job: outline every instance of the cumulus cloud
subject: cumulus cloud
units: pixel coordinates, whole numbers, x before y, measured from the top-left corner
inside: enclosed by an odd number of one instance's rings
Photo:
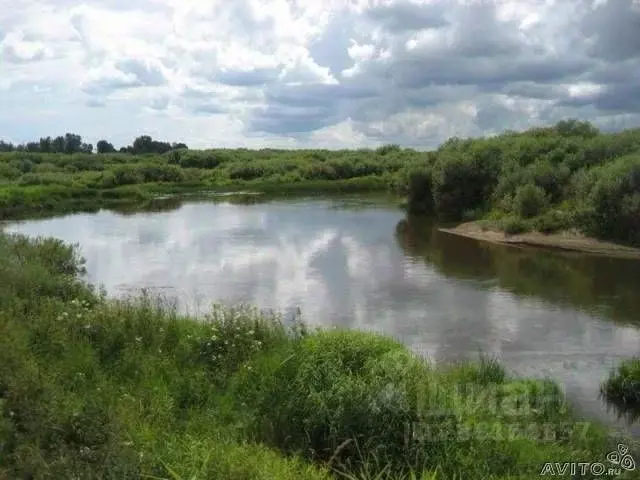
[[[103,137],[126,143],[147,128],[174,140],[192,139],[191,146],[265,146],[269,145],[346,147],[394,142],[430,148],[452,135],[482,135],[575,117],[591,121],[609,130],[640,125],[640,2],[633,0],[369,0],[242,0],[227,3],[220,0],[99,0],[90,3],[73,0],[34,0],[16,3],[0,0],[0,101],[3,105],[2,137],[24,140],[56,133],[61,126],[81,132],[91,142]],[[46,118],[34,117],[45,100],[49,112]],[[114,117],[113,130],[94,115]],[[134,117],[145,124],[124,121]]]

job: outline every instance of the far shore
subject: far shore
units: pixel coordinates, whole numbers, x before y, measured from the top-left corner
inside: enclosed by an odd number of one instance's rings
[[[561,250],[616,257],[640,259],[640,248],[629,247],[584,236],[571,232],[561,232],[550,234],[546,234],[538,232],[530,232],[510,235],[498,230],[485,229],[477,222],[466,222],[452,228],[440,228],[439,231],[498,244],[525,247],[532,247]]]

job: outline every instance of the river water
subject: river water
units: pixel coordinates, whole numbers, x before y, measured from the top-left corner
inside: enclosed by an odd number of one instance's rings
[[[10,223],[5,230],[36,236],[53,236],[79,245],[92,283],[102,284],[112,296],[126,295],[143,288],[177,299],[179,309],[195,314],[205,313],[211,302],[248,303],[290,315],[299,307],[306,323],[372,330],[392,335],[413,349],[438,361],[477,356],[480,352],[499,357],[509,370],[521,375],[552,378],[560,382],[579,412],[637,436],[640,426],[622,419],[599,398],[599,383],[621,359],[640,354],[640,261],[499,246],[440,232],[426,219],[406,216],[403,211],[383,199],[365,198],[313,199],[246,204],[202,202],[185,203],[170,211],[122,214],[107,211]]]

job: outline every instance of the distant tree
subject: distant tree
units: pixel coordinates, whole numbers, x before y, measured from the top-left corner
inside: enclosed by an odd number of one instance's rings
[[[80,152],[82,148],[82,137],[79,135],[70,133],[66,133],[64,139],[64,153],[71,154]]]
[[[31,152],[40,152],[40,143],[38,142],[28,142],[25,147],[26,151]]]
[[[52,153],[64,153],[65,149],[65,138],[62,136],[58,136],[53,140],[52,145],[52,150],[51,148]]]
[[[151,137],[147,135],[143,135],[136,138],[133,143],[132,148],[134,154],[138,154],[149,153],[151,152],[152,144],[153,141]]]
[[[46,137],[42,137],[39,142],[40,144],[40,151],[44,153],[50,153],[52,149],[52,140],[50,136]]]
[[[182,149],[188,149],[188,147],[187,145],[183,143],[179,143],[173,142],[171,146],[173,150]]]
[[[575,119],[567,119],[557,123],[554,128],[561,136],[578,136],[588,138],[597,136],[600,132],[595,126],[588,122]]]
[[[153,140],[151,136],[145,135],[135,138],[132,146],[130,147],[133,154],[145,154],[152,153],[161,154],[169,151],[172,149],[172,145],[167,142],[162,142]]]
[[[82,143],[80,149],[81,152],[90,154],[93,153],[93,146],[92,144]]]
[[[96,145],[97,149],[97,153],[100,154],[114,153],[116,150],[114,146],[112,144],[105,140],[99,140]]]
[[[0,152],[10,152],[14,150],[15,148],[13,144],[9,142],[7,142],[0,140]]]

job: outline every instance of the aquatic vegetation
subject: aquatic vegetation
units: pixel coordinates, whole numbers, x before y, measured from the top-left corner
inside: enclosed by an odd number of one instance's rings
[[[602,392],[608,400],[625,409],[630,410],[640,411],[640,357],[622,361],[619,365],[602,384]]]

